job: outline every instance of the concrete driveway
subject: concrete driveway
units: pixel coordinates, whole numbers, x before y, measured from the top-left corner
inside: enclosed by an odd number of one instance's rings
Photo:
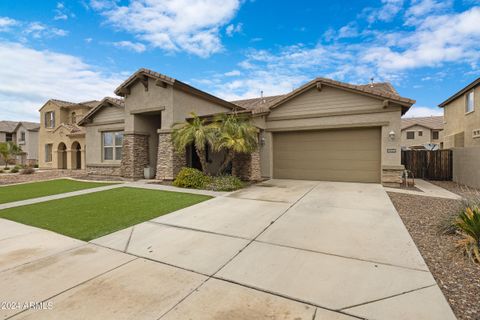
[[[0,317],[18,319],[294,319],[338,320],[355,319],[456,319],[384,190],[380,185],[371,184],[278,180],[271,180],[234,193],[198,204],[92,241],[88,244],[49,232],[0,219],[0,301],[15,302],[49,302],[42,310],[0,309]]]

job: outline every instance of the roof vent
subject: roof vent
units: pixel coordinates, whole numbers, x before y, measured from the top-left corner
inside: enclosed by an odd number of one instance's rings
[[[261,92],[261,102],[263,103],[267,102],[266,101],[264,98],[263,90],[261,90],[260,94]]]
[[[374,87],[374,84],[373,86],[374,82],[374,77],[371,77],[370,80],[370,87]]]

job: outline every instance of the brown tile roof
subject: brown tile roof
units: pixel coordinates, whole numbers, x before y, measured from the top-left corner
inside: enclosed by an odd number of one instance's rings
[[[18,123],[17,128],[20,124],[23,125],[27,130],[31,131],[35,131],[39,130],[40,126],[40,124],[41,123],[31,122],[22,121]]]
[[[276,101],[281,99],[286,95],[274,95],[276,96],[271,96],[247,99],[240,100],[230,101],[232,103],[248,110],[255,110],[257,111],[263,109],[268,109],[268,106],[275,102]]]
[[[77,105],[86,106],[92,108],[96,106],[97,106],[100,101],[96,100],[91,100],[75,103],[77,102],[71,102],[62,100],[54,99],[53,99],[48,100],[52,102],[55,104],[60,107],[63,107],[67,108],[73,106],[79,106]]]
[[[406,118],[402,118],[401,123],[401,128],[402,130],[406,129],[415,125],[419,125],[430,129],[439,130],[443,130],[444,126],[444,121],[443,116],[432,116],[428,117],[422,117]]]
[[[0,132],[2,132],[13,133],[15,130],[18,124],[18,122],[12,121],[0,121]]]
[[[454,100],[455,100],[461,96],[468,91],[480,85],[480,77],[475,80],[459,91],[441,103],[440,102],[439,107],[443,107],[448,104]]]
[[[68,135],[81,135],[85,134],[85,128],[78,126],[80,125],[74,124],[70,124],[62,123],[55,129],[54,133],[55,132],[61,128],[65,128],[68,132],[67,136]]]

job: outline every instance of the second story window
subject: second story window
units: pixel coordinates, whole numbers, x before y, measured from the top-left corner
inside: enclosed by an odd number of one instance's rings
[[[415,139],[415,132],[413,131],[407,131],[406,134],[407,139],[411,140],[414,139]]]
[[[468,113],[474,111],[474,92],[472,91],[468,93],[467,92],[466,99],[466,113]]]
[[[55,113],[52,111],[45,113],[45,128],[54,128],[55,126]]]
[[[21,142],[25,142],[25,136],[26,136],[24,131],[21,132],[20,140]]]
[[[73,112],[71,114],[71,122],[72,124],[76,124],[76,114],[77,113]]]
[[[434,140],[438,140],[439,138],[439,131],[433,131],[432,134],[432,139]]]

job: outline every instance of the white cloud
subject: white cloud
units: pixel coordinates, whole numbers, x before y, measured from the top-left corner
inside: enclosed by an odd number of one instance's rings
[[[93,38],[89,37],[90,38],[86,38],[83,40],[87,43],[91,43],[93,40]]]
[[[139,39],[148,42],[151,46],[160,48],[169,51],[183,51],[203,57],[207,57],[214,53],[219,52],[222,48],[219,32],[220,28],[225,25],[233,18],[240,6],[240,0],[131,0],[128,5],[121,5],[115,1],[95,0],[90,3],[92,8],[98,11],[106,18],[107,22],[120,29],[135,35]]]
[[[440,116],[443,116],[443,109],[434,107],[433,107],[412,106],[402,118],[417,117]]]
[[[65,5],[63,2],[57,2],[56,7],[57,8],[53,11],[55,12],[54,20],[68,20],[70,16],[71,17],[74,18],[75,16]]]
[[[379,8],[368,8],[363,11],[367,14],[367,20],[370,24],[376,21],[381,21],[388,22],[392,20],[403,8],[404,2],[403,0],[382,0],[382,6]]]
[[[243,28],[243,24],[241,23],[236,24],[238,25],[231,24],[227,26],[225,31],[227,36],[231,37],[236,33],[237,33],[241,32]]]
[[[117,47],[121,48],[125,48],[136,52],[139,53],[143,52],[146,50],[146,46],[143,44],[138,42],[136,43],[129,41],[119,41],[117,42],[113,42],[112,44]]]
[[[22,32],[22,34],[26,36],[30,36],[36,39],[44,38],[61,37],[68,35],[68,31],[61,29],[50,27],[39,22],[32,22],[27,24],[24,28]]]
[[[49,99],[54,98],[73,101],[83,101],[91,99],[100,99],[107,95],[111,95],[116,86],[124,79],[124,75],[120,76],[108,74],[74,56],[48,51],[40,51],[27,47],[20,43],[0,42],[0,84],[0,113],[3,119],[39,121],[38,109]]]
[[[230,71],[223,74],[228,77],[240,76],[241,74],[242,73],[238,70],[234,70]]]
[[[18,24],[18,21],[8,17],[0,17],[0,31],[4,32],[5,31],[9,30],[12,26],[14,26]]]
[[[412,4],[408,9],[405,14],[406,21],[405,24],[408,25],[412,25],[418,23],[421,18],[433,12],[437,13],[451,7],[454,1],[450,0],[439,0],[441,1],[434,0],[412,0]]]

